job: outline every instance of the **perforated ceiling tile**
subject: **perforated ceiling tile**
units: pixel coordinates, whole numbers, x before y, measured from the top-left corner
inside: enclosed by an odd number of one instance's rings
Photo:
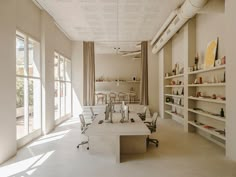
[[[110,47],[111,51],[114,52],[112,48],[115,45],[122,45],[122,49],[129,48],[135,48],[136,44],[142,40],[151,40],[171,12],[184,2],[184,0],[37,0],[40,5],[49,13],[70,37],[73,40],[82,40],[103,41],[107,42],[106,47]],[[136,42],[129,45],[123,41],[134,41]],[[115,44],[110,42],[115,40]]]

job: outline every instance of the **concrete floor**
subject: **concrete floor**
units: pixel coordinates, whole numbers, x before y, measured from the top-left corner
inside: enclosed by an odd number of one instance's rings
[[[130,155],[122,156],[122,164],[115,164],[107,159],[88,154],[85,146],[79,149],[76,148],[77,144],[86,137],[80,134],[79,118],[75,118],[69,120],[57,128],[54,132],[35,141],[18,151],[18,154],[0,167],[0,177],[24,177],[28,176],[37,177],[119,177],[166,177],[236,177],[236,163],[226,159],[224,155],[224,149],[210,142],[196,134],[189,133],[184,133],[182,126],[172,120],[158,120],[158,132],[153,136],[159,139],[160,143],[159,148],[155,148],[154,146],[150,146],[147,153],[138,155]]]

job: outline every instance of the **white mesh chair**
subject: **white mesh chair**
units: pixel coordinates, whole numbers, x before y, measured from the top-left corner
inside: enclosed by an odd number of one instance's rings
[[[90,126],[90,123],[86,123],[84,118],[83,114],[80,114],[79,117],[80,117],[81,127],[81,134],[84,134],[88,127],[89,124]],[[78,149],[81,145],[88,144],[88,141],[83,141],[77,145],[77,147]],[[89,147],[86,148],[89,149]]]

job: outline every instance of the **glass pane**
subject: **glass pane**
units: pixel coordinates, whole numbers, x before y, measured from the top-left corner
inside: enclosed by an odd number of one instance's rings
[[[17,36],[16,39],[16,74],[19,75],[24,75],[26,74],[24,70],[25,58],[25,42],[23,37]]]
[[[64,80],[64,74],[65,70],[64,65],[64,58],[60,56],[60,80]]]
[[[57,54],[55,54],[54,61],[54,78],[55,80],[59,80],[59,58]]]
[[[40,47],[39,43],[31,39],[29,39],[28,44],[28,55],[29,59],[28,66],[28,70],[29,76],[40,77]]]
[[[66,83],[66,114],[71,114],[71,83]]]
[[[54,117],[55,115],[55,120],[59,118],[60,116],[60,84],[57,80],[55,83],[55,84],[54,88],[55,86],[54,95],[54,112],[55,110],[54,115],[55,113]]]
[[[61,113],[60,117],[66,116],[65,115],[65,83],[62,83],[61,81],[61,85],[60,89],[61,87],[60,94],[61,100],[60,98],[61,105],[60,110],[61,108]]]
[[[40,84],[40,80],[38,79],[29,79],[29,113],[28,111],[29,117],[29,131],[30,133],[36,130],[41,128],[41,118],[40,120],[41,114],[41,95]]]
[[[25,110],[24,103],[25,105],[24,98],[25,97],[24,90],[24,78],[18,78],[17,76],[16,81],[16,127],[17,139],[21,138],[26,135],[27,135],[27,131],[25,129]]]
[[[67,59],[65,61],[65,68],[66,72],[65,73],[66,81],[71,81],[71,61]]]

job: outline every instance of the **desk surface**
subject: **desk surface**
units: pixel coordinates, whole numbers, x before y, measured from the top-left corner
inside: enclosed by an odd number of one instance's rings
[[[135,121],[136,122],[131,122],[129,119],[129,122],[120,123],[121,115],[120,113],[113,113],[113,123],[106,123],[105,119],[104,121],[105,114],[104,113],[100,113],[102,114],[99,114],[88,128],[85,133],[88,136],[96,136],[115,135],[150,135],[150,131],[140,118],[138,116],[136,113],[130,113],[129,116],[130,120],[132,117]],[[103,120],[103,122],[102,124],[98,124],[99,120]]]

